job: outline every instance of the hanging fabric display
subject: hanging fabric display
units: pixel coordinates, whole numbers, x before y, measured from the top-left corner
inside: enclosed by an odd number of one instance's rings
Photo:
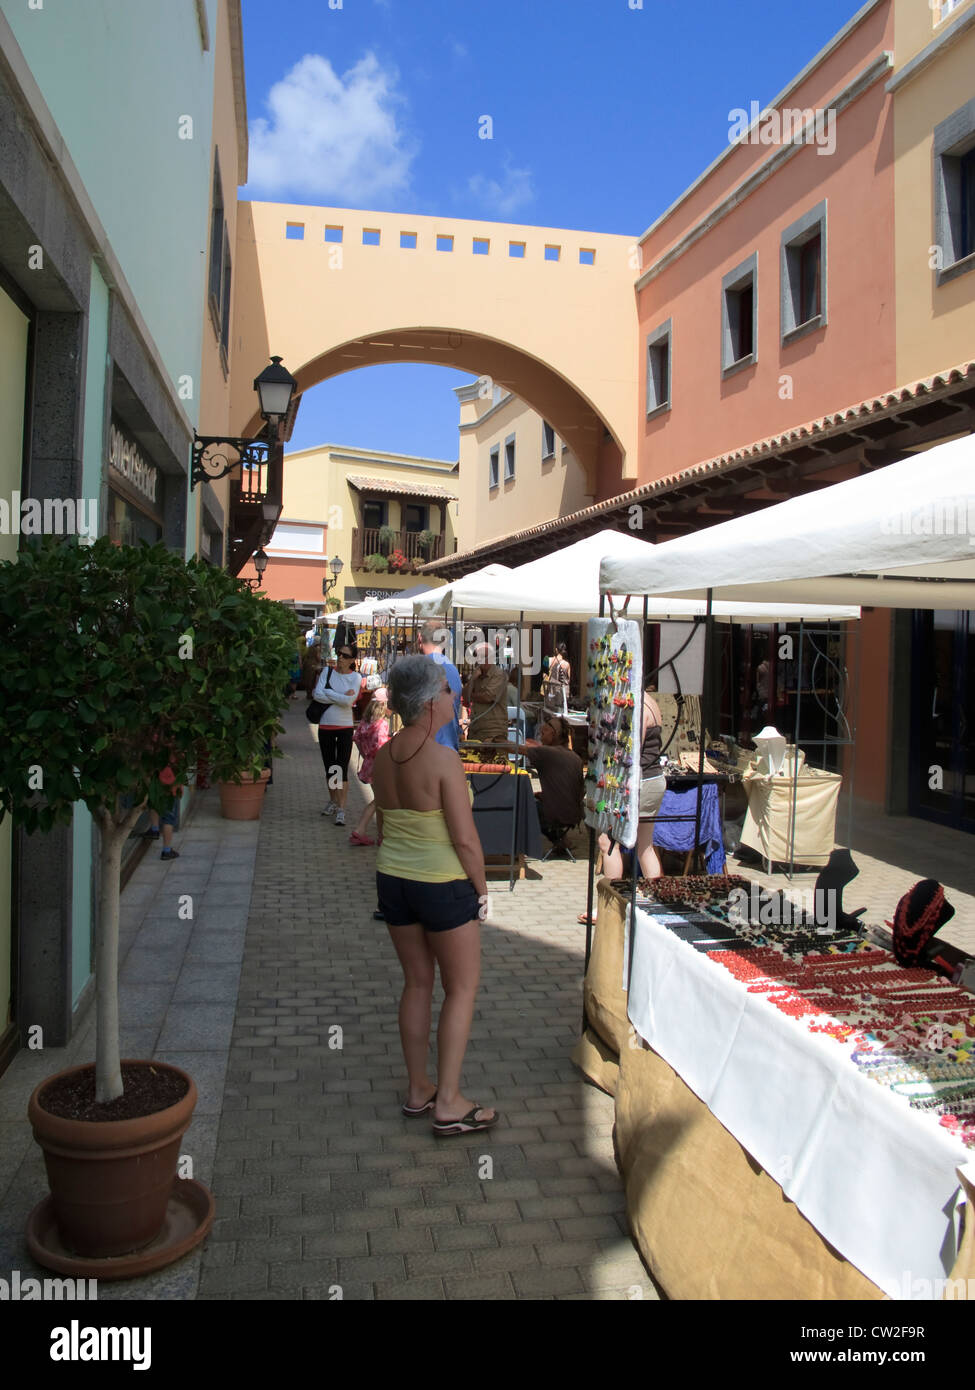
[[[642,671],[642,649],[639,623],[629,620],[593,619],[588,621],[587,676],[590,688],[588,766],[585,794],[585,824],[608,835],[627,848],[636,843],[639,809],[641,713],[640,708],[640,686]]]

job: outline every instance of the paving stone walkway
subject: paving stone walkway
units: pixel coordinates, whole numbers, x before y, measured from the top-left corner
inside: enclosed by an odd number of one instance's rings
[[[153,1277],[99,1285],[99,1299],[613,1299],[657,1296],[626,1232],[623,1194],[612,1151],[613,1101],[583,1080],[568,1060],[580,1023],[584,931],[575,920],[585,901],[587,836],[578,835],[579,861],[541,864],[541,878],[494,885],[491,923],[484,928],[482,985],[464,1077],[465,1091],[504,1113],[496,1130],[462,1139],[435,1140],[425,1120],[406,1121],[398,1112],[405,1085],[396,1018],[401,976],[384,925],[373,921],[375,850],[349,848],[347,834],[319,814],[326,797],[320,756],[301,704],[292,706],[260,823],[222,821],[215,791],[202,794],[176,843],[181,859],[162,865],[152,846],[123,893],[121,930],[123,1055],[158,1057],[187,1067],[201,1095],[181,1150],[217,1197],[218,1219],[206,1246]],[[851,847],[862,874],[847,890],[847,906],[867,905],[867,920],[882,921],[918,877],[939,877],[957,914],[942,934],[975,950],[975,863],[970,835],[857,808]],[[93,1014],[87,1013],[67,1048],[20,1052],[0,1081],[0,1275],[44,1276],[27,1254],[22,1231],[27,1214],[47,1191],[42,1159],[26,1119],[27,1098],[39,1079],[93,1055]],[[785,878],[744,871],[764,882],[788,888]],[[808,891],[815,876],[801,875],[793,886]],[[350,826],[360,807],[353,792]]]
[[[263,816],[214,1172],[219,1218],[204,1254],[198,1297],[391,1299],[635,1298],[656,1296],[626,1231],[623,1193],[612,1151],[613,1101],[581,1079],[568,1057],[579,1030],[584,932],[574,921],[579,908],[579,865],[547,863],[543,879],[495,886],[490,925],[484,926],[482,982],[463,1081],[467,1093],[502,1110],[503,1121],[493,1132],[437,1141],[425,1120],[406,1120],[398,1112],[406,1087],[396,1022],[401,975],[384,924],[373,921],[375,850],[349,847],[345,832],[319,813],[326,799],[323,771],[311,731],[297,707],[291,714]]]

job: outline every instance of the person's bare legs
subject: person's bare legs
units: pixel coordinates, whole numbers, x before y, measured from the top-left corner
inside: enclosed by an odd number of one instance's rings
[[[475,920],[453,929],[429,934],[429,943],[437,962],[445,994],[438,1027],[438,1067],[437,1100],[433,1117],[438,1121],[461,1119],[473,1109],[477,1102],[464,1096],[460,1089],[461,1072],[471,1027],[480,973],[480,923]],[[493,1118],[495,1111],[486,1107],[481,1113],[483,1118]]]
[[[648,879],[658,878],[663,875],[659,858],[653,844],[653,821],[641,821],[638,828],[637,847],[637,855],[643,876]]]
[[[437,1087],[427,1076],[427,1066],[435,969],[434,957],[428,945],[427,934],[419,924],[387,928],[404,972],[404,985],[399,1008],[399,1029],[408,1075],[407,1105],[416,1109],[428,1103]]]
[[[623,878],[623,870],[622,849],[619,843],[614,842],[611,849],[609,837],[603,832],[598,838],[598,843],[603,856],[602,867],[603,874],[613,880]]]
[[[375,815],[376,811],[375,802],[371,801],[364,809],[359,821],[355,827],[353,833],[364,836],[369,825]]]

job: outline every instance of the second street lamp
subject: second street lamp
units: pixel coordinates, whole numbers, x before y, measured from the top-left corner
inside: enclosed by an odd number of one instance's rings
[[[327,599],[330,592],[335,586],[344,567],[343,562],[336,554],[329,562],[329,567],[332,572],[332,579],[324,578],[322,582],[322,590],[323,596]]]

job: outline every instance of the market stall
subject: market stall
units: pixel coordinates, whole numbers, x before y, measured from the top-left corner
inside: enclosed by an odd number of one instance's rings
[[[462,639],[466,623],[495,626],[501,640],[513,650],[514,663],[537,674],[540,658],[532,628],[542,623],[587,623],[600,607],[599,581],[600,563],[608,553],[636,560],[652,549],[647,542],[625,532],[603,531],[511,570],[491,565],[429,594],[413,605],[417,617],[442,617],[446,623],[452,620]],[[859,610],[855,605],[806,607],[777,603],[719,604],[712,607],[719,621],[791,621],[811,612],[819,620],[858,618]],[[708,606],[698,599],[648,600],[643,602],[643,621],[662,622],[672,618],[701,620]],[[584,728],[589,722],[588,701],[573,701],[577,708],[567,708],[569,722]],[[464,660],[464,643],[454,646],[454,658],[458,665]],[[518,835],[517,819],[512,828],[513,841]]]
[[[619,1153],[635,1237],[664,1288],[676,1297],[941,1297],[947,1280],[970,1277],[975,1267],[972,1165],[975,1133],[975,995],[947,981],[924,960],[906,969],[853,925],[847,939],[776,930],[774,916],[756,925],[753,914],[729,924],[727,886],[710,900],[652,900],[631,904],[604,881],[600,886],[599,936],[619,937],[614,947],[599,942],[600,979],[587,987],[587,1000],[619,988],[612,1007],[595,1010],[575,1057],[593,1078],[616,1091]],[[600,568],[603,591],[692,596],[743,604],[780,599],[953,609],[973,606],[975,575],[967,518],[975,515],[975,440],[968,437],[855,479],[657,547],[641,559],[608,557]],[[610,1017],[618,1048],[597,1032]],[[625,1010],[628,1032],[623,1046],[619,1016]],[[606,961],[620,972],[606,980]]]

